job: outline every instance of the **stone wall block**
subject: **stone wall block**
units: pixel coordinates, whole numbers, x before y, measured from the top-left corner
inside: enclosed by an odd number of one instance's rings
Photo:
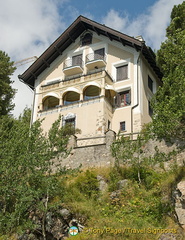
[[[116,139],[116,133],[114,131],[110,130],[108,130],[105,135],[106,148],[109,149],[110,149],[110,147],[112,144]]]
[[[68,142],[67,148],[69,149],[73,148],[72,149],[76,147],[77,147],[77,137],[75,135],[71,135]]]

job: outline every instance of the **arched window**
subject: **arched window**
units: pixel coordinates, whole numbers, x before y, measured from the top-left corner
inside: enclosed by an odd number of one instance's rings
[[[59,106],[59,99],[55,97],[51,96],[48,96],[45,100],[44,98],[43,105],[43,110],[46,110],[54,108],[58,106]]]
[[[79,101],[80,99],[80,94],[76,92],[72,91],[69,91],[64,95],[63,100],[63,104],[66,105],[72,104]]]
[[[99,95],[100,97],[100,88],[96,86],[90,85],[92,86],[89,86],[85,89],[84,94],[84,100],[87,100],[98,97]]]
[[[81,41],[82,46],[88,45],[92,43],[92,34],[88,32],[86,34],[82,36]]]

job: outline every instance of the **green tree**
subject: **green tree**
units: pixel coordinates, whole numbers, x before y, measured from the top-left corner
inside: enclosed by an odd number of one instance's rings
[[[68,153],[67,148],[68,136],[62,134],[63,130],[60,126],[60,120],[54,123],[47,137],[43,133],[41,127],[41,122],[37,121],[30,127],[29,121],[30,117],[30,110],[26,109],[22,116],[17,120],[7,115],[0,118],[0,215],[1,221],[0,228],[0,232],[10,232],[16,229],[17,227],[22,226],[22,229],[30,229],[32,225],[32,221],[29,217],[29,213],[36,210],[40,212],[43,219],[43,224],[42,229],[43,239],[45,239],[45,229],[44,224],[45,214],[52,205],[52,201],[56,195],[62,196],[62,177],[58,178],[57,173],[61,173],[59,168],[55,174],[52,173],[53,162],[51,160],[59,154],[64,155]],[[59,141],[52,142],[54,132]]]
[[[11,87],[12,81],[10,80],[10,76],[14,73],[15,69],[13,66],[13,62],[11,62],[9,57],[5,52],[1,51],[0,52],[0,116],[8,114],[14,107],[14,103],[13,105],[12,100],[15,94],[15,90]]]
[[[141,170],[145,163],[145,162],[142,156],[143,150],[143,148],[147,140],[147,138],[145,139],[144,140],[143,135],[138,135],[137,139],[135,140],[130,140],[130,138],[126,137],[123,135],[121,136],[119,136],[116,142],[112,144],[111,149],[113,157],[115,157],[115,166],[119,168],[121,164],[128,165],[127,164],[131,166],[137,170],[137,174],[138,182],[141,183]]]
[[[175,138],[184,139],[185,135],[185,1],[179,5],[174,7],[171,14],[171,22],[166,32],[167,40],[163,42],[160,49],[157,53],[157,58],[158,64],[162,71],[164,76],[162,80],[163,82],[163,86],[159,88],[154,98],[153,97],[152,105],[154,110],[153,121],[153,130],[156,135],[160,138],[165,138],[169,140]]]

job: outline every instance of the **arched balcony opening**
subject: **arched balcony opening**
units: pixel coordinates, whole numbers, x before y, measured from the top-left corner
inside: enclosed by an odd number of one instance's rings
[[[72,104],[78,102],[79,102],[80,98],[80,94],[76,92],[72,91],[69,91],[64,95],[63,100],[63,105],[67,105]]]
[[[83,93],[84,97],[84,100],[87,100],[95,98],[100,96],[101,89],[99,87],[91,85],[92,86],[88,86],[84,91],[84,95]]]
[[[48,110],[56,107],[59,106],[59,99],[55,97],[51,96],[46,97],[43,101],[43,110]]]

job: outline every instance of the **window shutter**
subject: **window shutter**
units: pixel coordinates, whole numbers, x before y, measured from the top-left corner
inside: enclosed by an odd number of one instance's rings
[[[128,65],[124,65],[116,68],[117,70],[117,81],[127,79],[128,77]]]

